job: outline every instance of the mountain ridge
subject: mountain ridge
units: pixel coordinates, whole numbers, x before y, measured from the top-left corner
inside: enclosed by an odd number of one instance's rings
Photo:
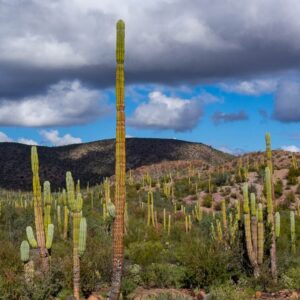
[[[37,146],[40,163],[40,172],[41,182],[49,180],[54,188],[65,186],[65,175],[66,171],[71,171],[76,179],[80,179],[83,186],[88,182],[92,185],[100,182],[103,177],[114,175],[115,138],[85,143],[54,147],[44,146]],[[223,152],[201,143],[172,139],[150,138],[126,138],[127,158],[127,169],[134,169],[145,165],[149,165],[165,161],[189,160],[198,160],[211,165],[222,163],[231,160],[234,156]],[[30,190],[31,188],[31,179],[30,150],[31,146],[12,142],[4,142],[0,144],[0,188]]]

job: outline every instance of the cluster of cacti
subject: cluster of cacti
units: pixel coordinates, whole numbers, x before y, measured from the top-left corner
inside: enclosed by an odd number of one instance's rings
[[[41,264],[44,272],[47,272],[49,269],[49,263],[48,252],[46,246],[46,238],[44,225],[43,206],[41,192],[41,188],[39,176],[39,164],[37,150],[36,146],[32,146],[31,151],[31,161],[33,177],[33,195],[34,211],[35,223],[37,242],[37,246],[39,250],[41,260]]]
[[[256,209],[256,203],[255,194],[251,193],[250,197],[251,199],[251,205],[249,206],[248,184],[246,182],[243,187],[243,195],[244,199],[243,202],[244,222],[246,246],[249,259],[254,271],[254,276],[257,277],[260,275],[260,271],[259,266],[263,261],[264,245],[264,229],[262,215],[263,215],[261,202],[258,205]]]
[[[298,163],[295,153],[292,153],[291,165],[293,169],[298,169]]]
[[[185,232],[187,233],[191,231],[192,227],[192,222],[191,215],[185,215]]]
[[[174,193],[173,183],[172,180],[168,182],[164,182],[163,185],[163,192],[165,196],[169,199],[171,198],[171,197]]]
[[[200,222],[202,219],[203,213],[200,200],[199,199],[196,203],[196,204],[192,213],[193,213],[193,215],[198,222]]]
[[[213,239],[217,240],[220,242],[224,242],[229,245],[233,243],[235,240],[238,228],[238,217],[237,210],[235,210],[235,214],[233,215],[231,210],[229,213],[227,219],[227,212],[226,203],[225,199],[221,199],[221,222],[219,218],[215,219],[215,225],[213,221],[212,223],[211,221],[211,232]],[[213,218],[215,218],[215,216],[213,213]]]

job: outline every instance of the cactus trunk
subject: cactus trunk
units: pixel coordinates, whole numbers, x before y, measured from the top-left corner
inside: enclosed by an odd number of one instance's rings
[[[49,272],[49,265],[48,252],[46,246],[46,242],[44,226],[43,213],[42,199],[41,194],[41,190],[39,174],[39,163],[38,158],[37,149],[34,145],[31,149],[31,158],[33,177],[33,194],[34,212],[36,232],[37,241],[41,262],[42,268],[44,272]]]
[[[115,172],[116,179],[115,180],[115,197],[116,217],[113,226],[113,263],[112,284],[109,299],[115,300],[119,299],[123,266],[123,262],[124,246],[123,242],[124,234],[124,213],[126,193],[125,192],[126,168],[125,129],[124,95],[124,52],[125,25],[123,21],[119,20],[117,24],[116,59],[117,64],[116,71],[116,105],[117,115],[116,138],[116,149]]]

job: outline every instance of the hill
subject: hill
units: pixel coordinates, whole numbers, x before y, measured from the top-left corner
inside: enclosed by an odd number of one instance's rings
[[[55,147],[38,146],[38,150],[40,162],[40,175],[41,181],[49,180],[54,188],[65,186],[65,173],[69,170],[73,173],[74,177],[80,179],[83,186],[88,182],[92,185],[100,182],[103,177],[114,175],[115,139],[110,139],[86,143]],[[197,160],[212,165],[223,163],[232,159],[231,155],[224,153],[204,144],[171,139],[135,138],[128,138],[126,141],[127,155],[127,169],[134,169],[145,165],[149,165],[167,161],[186,160],[184,161]],[[17,143],[11,143],[5,142],[0,144],[0,187],[8,189],[22,189],[27,190],[31,189],[31,182],[32,178],[30,160],[30,146]]]

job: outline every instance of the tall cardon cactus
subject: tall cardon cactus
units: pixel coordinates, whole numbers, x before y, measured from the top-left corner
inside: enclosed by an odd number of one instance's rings
[[[113,226],[113,268],[111,288],[109,298],[115,300],[119,299],[123,266],[124,245],[123,241],[124,237],[124,213],[126,198],[125,188],[126,174],[126,160],[125,137],[124,87],[124,67],[125,45],[125,23],[121,20],[119,20],[116,25],[117,32],[116,47],[116,111],[116,146],[115,169],[115,201],[116,215]]]
[[[40,180],[39,175],[39,162],[38,157],[37,150],[36,146],[32,146],[31,151],[31,161],[33,177],[33,194],[34,212],[35,222],[37,241],[37,245],[39,249],[40,258],[43,271],[46,272],[49,270],[49,263],[48,252],[46,246],[45,230],[44,227],[43,209]]]

